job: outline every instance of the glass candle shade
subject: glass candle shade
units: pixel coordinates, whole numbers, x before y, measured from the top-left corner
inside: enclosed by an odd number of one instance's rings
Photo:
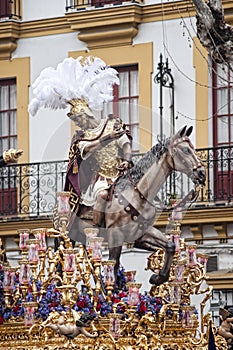
[[[192,328],[194,325],[194,306],[189,306],[190,305],[186,306],[182,306],[182,327],[185,328]]]
[[[196,247],[198,246],[194,245],[187,245],[186,248],[187,262],[187,266],[192,267],[196,265],[197,261],[196,252]]]
[[[111,314],[109,315],[110,317],[109,328],[109,332],[112,336],[114,338],[119,338],[121,334],[121,330],[120,325],[121,327],[121,323],[120,319],[121,315],[117,314]]]
[[[128,288],[128,304],[131,306],[137,306],[140,300],[139,289],[140,289],[142,284],[140,283],[131,282],[127,284]]]
[[[46,239],[46,229],[44,228],[37,228],[39,229],[35,229],[31,231],[32,233],[39,242],[39,251],[41,252],[45,252],[47,248]]]
[[[58,192],[57,195],[57,211],[58,215],[65,215],[65,216],[70,214],[70,203],[69,205],[70,192]]]
[[[205,270],[206,270],[208,259],[209,256],[206,254],[197,253],[196,255],[197,257],[197,262],[203,266]]]
[[[115,264],[115,260],[110,260],[106,261],[103,261],[102,263],[104,270],[104,282],[106,286],[110,285],[114,285],[115,281],[114,268]]]
[[[179,234],[171,233],[170,238],[170,239],[175,245],[175,252],[179,252],[180,250],[180,236]]]
[[[31,267],[28,261],[24,260],[23,260],[19,262],[20,266],[19,281],[24,284],[25,283],[29,283],[31,276]]]
[[[184,282],[184,275],[185,269],[185,265],[184,261],[177,261],[176,266],[175,264],[174,272],[175,282]]]
[[[39,247],[40,241],[36,239],[31,239],[27,241],[28,249],[28,260],[30,264],[37,264],[39,260]]]
[[[19,237],[19,248],[22,250],[26,250],[28,249],[27,242],[28,238],[29,240],[30,230],[28,229],[20,229],[19,231],[18,229]]]
[[[181,284],[178,282],[170,282],[169,284],[170,302],[174,304],[178,304],[178,306],[181,302]]]
[[[14,287],[14,280],[15,276],[16,268],[9,267],[5,267],[4,270],[3,288],[6,291],[12,291]]]
[[[171,215],[171,220],[174,221],[181,221],[182,219],[182,209],[181,207],[177,207],[173,209]]]
[[[97,228],[86,228],[85,227],[84,232],[86,236],[86,248],[88,252],[91,252],[92,250],[91,244],[90,243],[90,239],[93,238],[97,237],[98,233],[99,233],[99,229]]]
[[[24,308],[24,320],[25,326],[30,326],[34,325],[35,321],[35,312],[37,305],[37,303],[33,302],[26,302],[22,304]]]
[[[104,240],[104,238],[100,237],[93,237],[95,238],[90,238],[90,246],[92,253],[92,260],[97,261],[101,261],[102,259],[102,244]]]
[[[65,272],[74,272],[76,268],[75,255],[73,251],[68,250],[64,250],[64,268]]]
[[[126,281],[126,283],[133,282],[135,281],[135,277],[136,271],[125,271],[124,273]]]

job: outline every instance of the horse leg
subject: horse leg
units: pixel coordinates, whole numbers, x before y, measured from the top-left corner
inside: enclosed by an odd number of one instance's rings
[[[153,274],[150,279],[151,284],[159,285],[167,281],[169,278],[170,269],[175,251],[175,244],[167,239],[167,238],[162,232],[152,226],[143,236],[136,240],[134,246],[141,249],[145,249],[149,251],[154,251],[158,248],[162,248],[165,253],[165,257],[163,266],[159,273],[160,274]]]
[[[104,216],[104,212],[108,195],[108,191],[106,190],[102,190],[98,192],[97,195],[96,201],[93,208],[93,225],[100,227],[102,223]]]

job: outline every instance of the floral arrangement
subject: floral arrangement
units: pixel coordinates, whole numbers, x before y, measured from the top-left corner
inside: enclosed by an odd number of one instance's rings
[[[105,299],[102,294],[99,295],[96,307],[95,309],[91,297],[84,291],[80,293],[73,307],[75,311],[86,313],[94,314],[97,312],[103,317],[113,312],[113,306],[117,304],[116,312],[122,314],[122,318],[126,317],[125,313],[128,303],[128,298],[126,280],[123,266],[119,270],[117,279],[118,283],[116,290],[112,295],[110,303]],[[44,322],[52,311],[56,311],[60,312],[65,310],[64,306],[61,303],[61,293],[57,287],[56,283],[49,284],[45,292],[41,291],[42,284],[41,281],[36,281],[37,297],[38,307],[36,311],[36,318],[41,318]],[[0,324],[1,324],[13,317],[16,318],[24,317],[24,309],[21,297],[15,299],[11,296],[21,289],[18,272],[15,274],[14,283],[14,287],[8,301],[8,305],[6,305],[5,300],[3,287],[4,273],[4,267],[0,264]],[[162,298],[150,296],[146,291],[143,294],[139,293],[139,301],[135,311],[140,316],[142,316],[149,312],[153,315],[157,315],[162,307]],[[25,299],[26,302],[34,301],[34,297],[32,291],[32,280],[31,278]]]

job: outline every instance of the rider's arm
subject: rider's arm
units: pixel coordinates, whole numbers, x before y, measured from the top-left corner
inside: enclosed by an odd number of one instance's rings
[[[119,138],[118,142],[119,146],[123,151],[123,157],[122,162],[120,167],[127,168],[133,166],[132,159],[132,154],[131,143],[129,137],[125,134],[120,138]]]
[[[95,151],[100,149],[100,148],[105,146],[112,141],[121,137],[125,132],[126,131],[120,130],[118,131],[113,131],[109,134],[104,136],[102,136],[98,139],[94,141],[80,141],[79,144],[80,153],[82,158],[85,159],[91,154]]]

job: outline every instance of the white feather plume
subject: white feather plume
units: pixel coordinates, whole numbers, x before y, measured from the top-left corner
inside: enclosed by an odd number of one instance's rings
[[[106,66],[104,61],[97,57],[91,57],[84,58],[81,56],[76,59],[70,58],[63,59],[63,62],[59,63],[56,69],[49,67],[44,69],[32,85],[33,93],[34,97],[30,103],[28,109],[29,113],[34,117],[40,108],[61,109],[67,108],[69,104],[68,101],[75,99],[84,99],[87,103],[90,109],[95,110],[103,110],[103,103],[112,101],[113,97],[113,85],[115,84],[119,85],[119,80],[116,69]]]

